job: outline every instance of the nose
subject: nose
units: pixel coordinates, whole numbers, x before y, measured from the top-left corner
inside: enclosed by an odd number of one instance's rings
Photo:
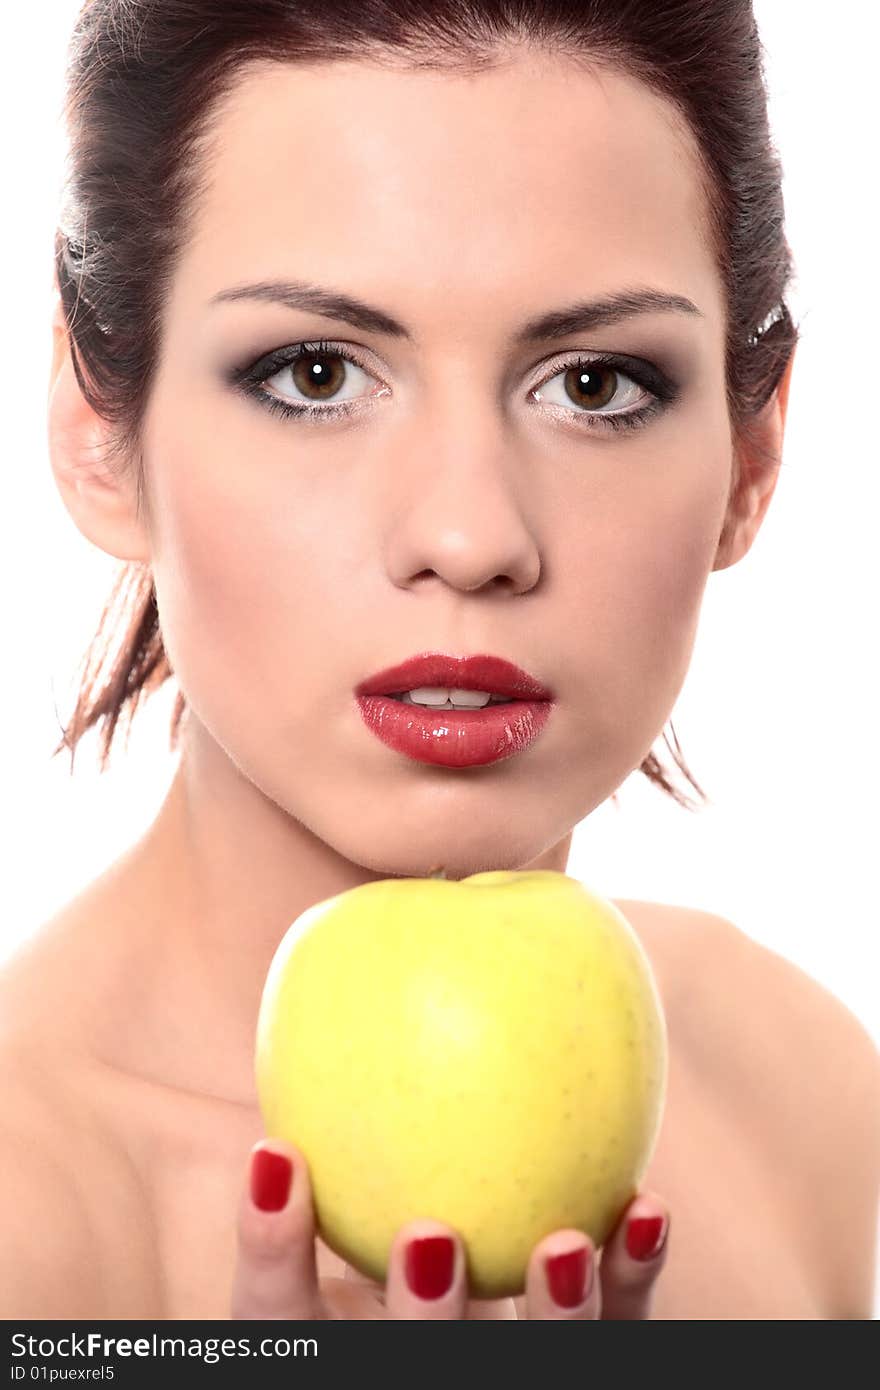
[[[535,588],[541,573],[541,551],[533,517],[529,516],[528,470],[524,444],[511,439],[500,416],[487,407],[462,408],[460,392],[456,401],[396,441],[394,457],[389,459],[389,486],[393,500],[386,543],[388,575],[398,587],[414,587],[433,578],[461,591],[500,590],[517,595]]]

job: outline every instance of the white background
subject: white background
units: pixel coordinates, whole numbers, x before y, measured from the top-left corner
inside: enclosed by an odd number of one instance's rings
[[[799,273],[790,302],[802,331],[791,395],[783,471],[764,527],[745,561],[710,578],[692,667],[673,717],[686,758],[714,804],[696,815],[685,813],[635,773],[621,790],[619,811],[608,802],[577,828],[569,872],[605,894],[699,906],[725,915],[758,940],[791,959],[845,1002],[880,1044],[877,889],[878,681],[876,656],[878,465],[877,426],[872,412],[878,308],[875,162],[877,18],[860,0],[839,0],[831,14],[824,5],[758,0],[756,9],[767,54],[772,124],[785,171],[787,226]],[[8,953],[124,849],[153,818],[174,769],[166,738],[173,692],[168,686],[139,712],[127,758],[119,746],[111,772],[98,776],[94,732],[80,747],[72,779],[67,756],[49,759],[73,697],[72,675],[96,624],[117,564],[82,538],[63,507],[50,474],[45,439],[52,243],[62,148],[59,120],[64,47],[79,1],[55,0],[37,7],[12,6],[4,19],[8,60],[2,87],[3,172],[6,212],[0,228],[4,274],[3,389],[3,499],[0,516],[4,641],[5,818],[0,886],[0,957]]]

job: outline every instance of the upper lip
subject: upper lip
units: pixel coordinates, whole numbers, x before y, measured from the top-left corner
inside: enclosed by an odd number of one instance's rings
[[[355,690],[358,695],[382,694],[389,695],[402,693],[422,687],[455,688],[476,690],[514,699],[553,700],[554,693],[517,665],[497,656],[484,654],[461,657],[429,652],[414,656],[395,666],[383,670],[363,681]]]

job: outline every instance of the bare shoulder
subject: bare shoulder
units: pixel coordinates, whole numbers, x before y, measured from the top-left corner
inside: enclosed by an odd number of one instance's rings
[[[880,1052],[861,1022],[836,995],[792,961],[755,940],[728,918],[702,909],[649,902],[618,900],[618,905],[636,929],[654,967],[668,987],[667,1006],[677,1009],[679,1029],[714,1071],[722,1055],[752,1076],[754,1063],[761,1058],[790,1066],[797,1071],[809,1060],[811,1077],[817,1086],[843,1063],[880,1086]]]
[[[880,1052],[870,1034],[849,1008],[832,992],[791,961],[733,928],[729,933],[724,955],[728,980],[732,981],[738,1000],[724,980],[717,981],[715,1019],[731,1024],[739,1017],[739,1045],[730,1053],[739,1086],[749,1086],[753,1105],[787,1165],[786,1181],[804,1213],[814,1213],[815,1261],[826,1280],[826,1305],[838,1319],[871,1320],[876,1286],[876,1237],[880,1191]]]
[[[713,977],[722,978],[724,957],[738,938],[747,939],[734,925],[716,914],[692,907],[640,900],[614,899],[614,903],[623,913],[637,934],[653,969],[669,1024],[677,1033],[680,1024],[686,1035],[695,1012],[706,995]],[[702,989],[695,994],[694,981],[702,981]]]
[[[139,1317],[136,1287],[129,1293],[125,1276],[108,1278],[108,1254],[118,1242],[120,1217],[131,1229],[131,1248],[137,1248],[138,1201],[125,1151],[102,1112],[103,1068],[79,1045],[74,1013],[79,999],[59,970],[55,923],[49,923],[0,968],[0,1089],[3,1097],[0,1136],[0,1318],[72,1319],[101,1316],[112,1306],[126,1309],[113,1315]]]
[[[688,987],[677,997],[697,1055],[702,1054],[712,1067],[724,1053],[734,1076],[749,1080],[757,1100],[763,1097],[778,1115],[786,1097],[780,1095],[779,1077],[787,1072],[811,1103],[828,1102],[832,1089],[840,1105],[849,1096],[871,1101],[880,1121],[880,1053],[862,1022],[834,993],[790,959],[760,943],[725,917],[692,909],[666,909],[680,914],[681,945],[686,946],[681,965]],[[816,1115],[815,1134],[821,1138],[828,1129]]]
[[[638,902],[630,905],[641,917],[648,954],[653,950],[662,970],[679,1046],[708,1091],[717,1090],[740,1125],[778,1168],[790,1199],[814,1233],[814,1259],[825,1271],[827,1303],[843,1319],[870,1319],[875,1275],[875,1245],[880,1188],[880,1052],[866,1027],[836,995],[791,960],[758,942],[726,917],[693,909]]]
[[[94,1315],[100,1303],[93,1233],[73,1157],[77,1146],[70,1142],[63,1118],[63,1106],[56,1107],[40,1073],[0,1055],[0,1082],[5,1104],[0,1129],[0,1169],[4,1175],[0,1190],[0,1315],[4,1318],[69,1319]]]
[[[102,1166],[82,1072],[64,1029],[65,995],[57,989],[53,959],[56,935],[55,922],[48,922],[0,966],[0,1086],[3,1098],[0,1126],[0,1311],[2,1318],[70,1319],[95,1315],[101,1309],[100,1264],[90,1211],[94,1198],[94,1184],[101,1182]]]

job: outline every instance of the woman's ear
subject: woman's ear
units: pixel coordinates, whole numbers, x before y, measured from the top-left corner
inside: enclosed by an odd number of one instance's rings
[[[111,469],[105,460],[110,437],[110,427],[85,400],[75,374],[61,299],[57,294],[52,324],[54,342],[49,388],[48,425],[49,452],[53,474],[63,502],[81,533],[101,550],[121,560],[150,561],[149,533],[143,516],[138,516],[136,475]]]
[[[796,346],[774,393],[750,426],[748,438],[737,445],[740,473],[738,486],[729,501],[712,571],[725,569],[736,563],[748,553],[764,519],[779,477],[789,393]]]

